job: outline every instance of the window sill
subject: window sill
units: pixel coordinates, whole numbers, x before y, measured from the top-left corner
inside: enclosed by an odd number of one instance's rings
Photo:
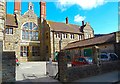
[[[12,34],[4,34],[7,35],[14,35]]]

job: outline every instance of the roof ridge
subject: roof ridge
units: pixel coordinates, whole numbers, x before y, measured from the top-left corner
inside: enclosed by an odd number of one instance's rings
[[[45,20],[47,21],[51,21],[52,22],[65,24],[67,25],[66,23],[62,22],[57,22],[50,20]],[[80,25],[72,24],[68,24],[69,25],[73,25],[81,27]]]
[[[84,40],[75,41],[68,44],[76,43],[82,41],[84,41],[96,38],[100,38],[110,35],[114,34],[115,32],[107,34],[106,34],[102,36],[89,38],[87,39],[82,39]]]
[[[99,44],[113,42],[111,43],[116,42],[115,36],[116,32],[112,32],[114,33],[110,33],[103,36],[90,38],[89,39],[85,39],[80,41],[77,41],[70,43],[66,46],[63,48],[66,49],[75,48],[80,47],[94,45]]]

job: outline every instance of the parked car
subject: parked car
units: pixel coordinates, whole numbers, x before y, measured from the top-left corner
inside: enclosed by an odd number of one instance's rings
[[[71,64],[73,65],[71,66],[79,66],[83,65],[92,64],[92,58],[88,57],[80,56],[76,56],[73,60]]]
[[[114,53],[101,53],[100,56],[100,60],[103,61],[113,61],[118,60],[118,56]]]

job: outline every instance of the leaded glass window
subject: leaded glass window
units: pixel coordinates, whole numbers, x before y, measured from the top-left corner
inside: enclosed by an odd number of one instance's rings
[[[35,41],[39,40],[38,35],[39,35],[38,28],[38,27],[35,23],[31,22],[27,22],[29,23],[25,23],[22,28],[22,39],[24,40],[28,40]]]

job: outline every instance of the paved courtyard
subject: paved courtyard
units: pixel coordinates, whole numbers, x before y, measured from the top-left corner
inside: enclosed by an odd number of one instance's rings
[[[26,62],[24,63],[20,63],[20,66],[16,66],[16,81],[19,82],[57,82],[59,81],[52,78],[47,75],[46,75],[46,62]],[[56,74],[53,72],[56,70],[51,69],[47,64],[47,68],[48,70],[47,71],[50,70],[52,71],[50,72],[52,77],[53,75],[51,74]]]

